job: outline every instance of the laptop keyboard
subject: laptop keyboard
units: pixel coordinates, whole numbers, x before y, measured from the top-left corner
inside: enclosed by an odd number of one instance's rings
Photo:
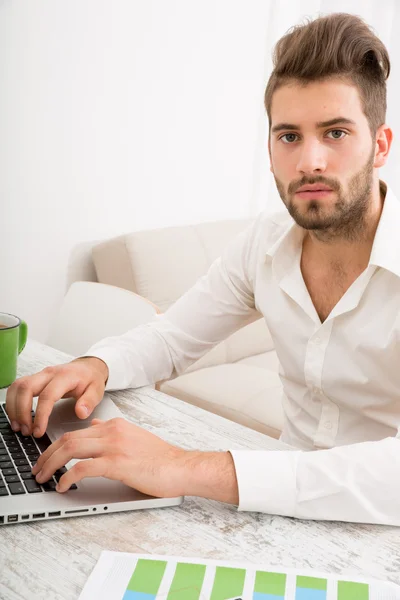
[[[39,457],[52,443],[46,433],[40,438],[34,438],[31,436],[24,436],[19,432],[14,432],[10,425],[4,404],[0,404],[0,496],[15,495],[30,493],[55,492],[56,485],[60,478],[67,470],[65,466],[60,469],[46,482],[42,484],[37,483],[35,478],[31,472],[32,467],[37,461]],[[70,489],[77,489],[76,484],[72,484]],[[34,417],[34,411],[32,411],[32,417]]]

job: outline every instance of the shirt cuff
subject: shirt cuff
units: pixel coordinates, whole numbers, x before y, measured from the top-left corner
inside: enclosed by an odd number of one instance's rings
[[[109,375],[105,389],[107,391],[126,389],[130,383],[127,379],[126,369],[123,361],[120,357],[118,351],[110,347],[106,347],[102,348],[97,348],[93,351],[87,350],[89,351],[78,358],[89,357],[94,357],[103,360],[107,365],[109,371]]]
[[[296,483],[297,473],[297,464],[301,451],[264,451],[242,450],[230,450],[235,466],[239,495],[238,511],[252,511],[294,517],[296,511],[297,489]]]

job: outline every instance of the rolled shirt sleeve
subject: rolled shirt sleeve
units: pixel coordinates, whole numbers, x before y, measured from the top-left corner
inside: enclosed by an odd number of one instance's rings
[[[253,286],[253,273],[255,269],[257,245],[256,238],[260,229],[261,217],[249,226],[230,243],[222,255],[212,263],[206,275],[201,278],[163,314],[157,316],[149,323],[134,328],[119,336],[106,338],[95,344],[81,357],[90,356],[99,358],[105,362],[109,369],[109,377],[106,387],[107,391],[148,385],[178,376],[208,351],[241,327],[254,321],[261,316],[255,309]]]
[[[364,442],[325,450],[307,451],[262,451],[230,450],[234,461],[239,491],[239,510],[248,511],[256,511],[311,520],[328,520],[393,525],[400,526],[400,433],[395,437],[386,438],[380,441]]]

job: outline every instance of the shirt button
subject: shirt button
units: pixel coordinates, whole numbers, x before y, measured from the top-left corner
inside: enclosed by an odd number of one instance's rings
[[[324,423],[324,427],[329,430],[332,429],[332,423],[330,421],[327,421]]]

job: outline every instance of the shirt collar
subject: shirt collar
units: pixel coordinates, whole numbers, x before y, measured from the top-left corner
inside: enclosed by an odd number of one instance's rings
[[[400,278],[400,203],[391,189],[380,179],[380,188],[384,201],[381,215],[375,235],[370,257],[369,265],[374,265],[390,271]],[[288,215],[289,220],[281,233],[266,250],[266,255],[272,258],[276,257],[275,265],[279,275],[283,276],[293,269],[299,262],[301,254],[302,242],[306,232]]]

